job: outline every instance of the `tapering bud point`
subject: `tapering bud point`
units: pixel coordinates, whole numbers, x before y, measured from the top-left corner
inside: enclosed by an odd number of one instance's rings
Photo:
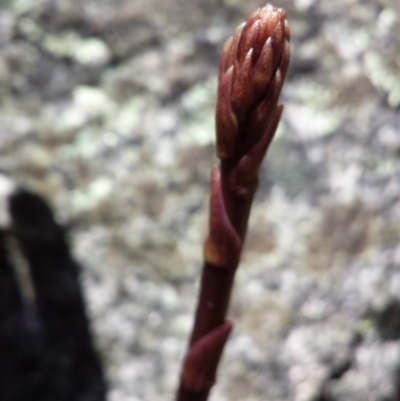
[[[216,116],[217,144],[217,155],[222,159],[229,159],[242,156],[248,149],[245,144],[252,144],[260,138],[263,127],[259,127],[261,131],[254,131],[253,117],[260,109],[260,105],[267,103],[271,106],[268,111],[273,116],[277,105],[283,78],[285,77],[290,55],[289,48],[290,31],[286,19],[286,15],[284,11],[268,4],[252,14],[246,22],[237,28],[233,36],[226,43],[222,50],[219,71],[219,85]],[[279,71],[280,79],[274,79]],[[280,81],[280,86],[275,85]]]

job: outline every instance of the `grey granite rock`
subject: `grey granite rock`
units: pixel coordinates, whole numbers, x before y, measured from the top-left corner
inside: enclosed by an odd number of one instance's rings
[[[173,399],[195,304],[201,260],[201,244],[207,229],[209,172],[214,160],[214,112],[218,55],[223,42],[252,10],[265,3],[258,1],[114,1],[17,0],[0,4],[0,170],[51,200],[60,221],[69,225],[75,254],[85,267],[83,280],[96,337],[110,381],[110,401],[164,401]],[[286,8],[292,32],[292,61],[281,99],[286,104],[283,119],[262,171],[260,186],[252,214],[242,266],[239,270],[230,314],[236,325],[222,364],[212,400],[327,401],[397,401],[399,394],[400,285],[399,132],[400,77],[398,27],[400,12],[397,0],[282,0],[275,3]]]

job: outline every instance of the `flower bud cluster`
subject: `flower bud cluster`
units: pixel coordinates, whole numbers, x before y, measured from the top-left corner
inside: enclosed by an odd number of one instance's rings
[[[217,153],[220,159],[229,159],[243,155],[263,134],[263,128],[268,120],[274,117],[283,81],[287,70],[290,54],[289,44],[290,34],[284,10],[276,8],[268,4],[251,15],[248,20],[237,28],[233,36],[225,43],[221,55],[219,69],[219,83],[216,113]]]

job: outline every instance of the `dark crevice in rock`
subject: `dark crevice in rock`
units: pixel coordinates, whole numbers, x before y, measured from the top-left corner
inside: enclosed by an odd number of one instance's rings
[[[315,401],[335,401],[336,398],[332,395],[330,389],[332,384],[336,382],[342,378],[345,374],[347,372],[352,369],[353,363],[353,358],[356,350],[360,345],[363,341],[363,337],[358,333],[354,333],[354,337],[351,344],[351,348],[348,359],[344,361],[340,364],[336,366],[332,367],[330,375],[325,382],[321,388],[320,394],[316,397]]]
[[[377,330],[380,336],[380,338],[384,341],[396,340],[400,339],[400,301],[394,300],[388,304],[386,308],[380,313],[376,317],[376,322]]]
[[[351,365],[351,361],[349,360],[348,360],[341,365],[334,368],[331,373],[330,378],[331,380],[335,380],[339,379],[350,369]]]

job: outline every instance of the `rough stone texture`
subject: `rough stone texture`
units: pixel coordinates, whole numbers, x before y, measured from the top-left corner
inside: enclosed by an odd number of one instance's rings
[[[94,328],[110,382],[110,401],[172,400],[191,323],[201,259],[201,244],[206,230],[209,174],[214,158],[214,113],[217,61],[222,44],[238,23],[263,2],[226,0],[115,1],[13,0],[0,3],[0,170],[51,200],[61,222],[68,223],[76,257],[86,266],[83,277]],[[398,32],[400,9],[398,0],[276,0],[275,5],[286,7],[292,31],[292,60],[282,100],[285,104],[284,117],[263,169],[242,266],[238,272],[231,311],[235,329],[225,355],[212,400],[325,401],[395,401],[399,399],[400,345],[400,135],[400,42]]]

